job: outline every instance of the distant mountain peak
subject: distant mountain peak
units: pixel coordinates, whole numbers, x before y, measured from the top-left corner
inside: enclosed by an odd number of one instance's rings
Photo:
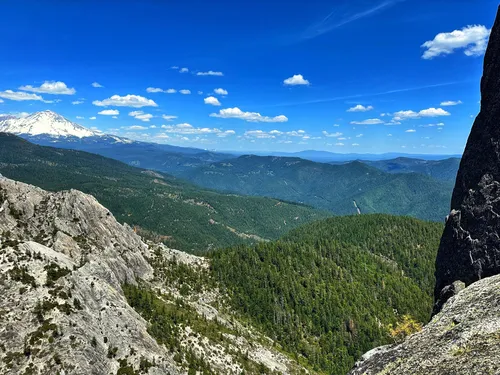
[[[55,112],[48,110],[36,112],[26,117],[22,117],[8,116],[0,118],[0,132],[4,132],[16,134],[22,134],[35,136],[38,135],[49,135],[55,137],[64,137],[71,136],[79,138],[95,136],[102,136],[101,132],[91,130],[69,120]]]

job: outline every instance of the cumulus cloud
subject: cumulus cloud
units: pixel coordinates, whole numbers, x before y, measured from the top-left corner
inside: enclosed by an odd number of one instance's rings
[[[191,91],[186,89],[182,89],[178,91],[180,92],[178,93],[184,94],[182,95],[187,95],[191,94]]]
[[[363,134],[359,134],[355,136],[358,138],[363,137]]]
[[[103,86],[97,82],[93,82],[91,85],[93,86],[91,87],[97,88],[101,88],[105,87]]]
[[[228,95],[228,91],[222,88],[216,88],[215,90],[214,88],[214,93],[218,95]]]
[[[119,115],[119,111],[117,110],[111,109],[107,109],[109,110],[103,110],[97,113],[100,115],[104,115],[115,116]]]
[[[168,94],[173,94],[177,92],[177,90],[172,88],[168,89],[164,92]]]
[[[80,119],[80,120],[85,118],[82,116],[76,116],[76,119]]]
[[[438,123],[434,124],[432,122],[431,124],[419,125],[419,127],[441,127],[445,126],[445,124],[441,122],[442,123]]]
[[[393,113],[393,121],[402,121],[410,119],[418,119],[424,117],[431,117],[448,116],[451,114],[441,108],[428,108],[417,112],[410,110],[400,111]]]
[[[94,116],[89,118],[91,120],[96,120],[96,117]]]
[[[138,120],[144,121],[145,122],[149,122],[152,117],[153,119],[153,115],[149,114],[139,110],[140,111],[135,111],[129,112],[129,116],[131,116]]]
[[[211,96],[204,99],[204,103],[207,104],[215,106],[221,106],[221,104],[218,99],[212,96]]]
[[[481,25],[474,25],[465,27],[460,30],[455,30],[451,32],[441,33],[437,34],[434,39],[426,42],[421,47],[426,49],[422,56],[423,59],[432,59],[435,57],[442,55],[448,55],[453,53],[457,50],[463,50],[466,56],[478,56],[483,54],[486,49],[488,40],[491,30]]]
[[[178,71],[181,73],[185,73],[189,72],[189,69],[185,67],[182,68]]]
[[[73,101],[72,104],[75,105],[83,104],[85,102],[82,100],[75,100],[77,101]]]
[[[164,133],[180,134],[185,135],[203,135],[214,134],[221,137],[225,137],[236,134],[234,130],[230,130],[224,131],[220,129],[216,128],[209,128],[205,127],[203,128],[195,127],[190,124],[186,123],[181,123],[176,125],[162,125],[161,128],[164,129]]]
[[[344,146],[344,143],[339,142],[337,143],[333,144],[336,146]]]
[[[120,106],[138,108],[149,106],[154,107],[159,106],[152,100],[141,96],[135,95],[128,95],[124,96],[114,95],[109,98],[99,101],[97,100],[92,102],[94,105],[103,107],[110,106]]]
[[[122,127],[122,129],[129,130],[134,130],[132,131],[139,130],[144,130],[148,129],[147,127],[139,125],[132,125],[134,126]]]
[[[414,133],[417,131],[414,129],[409,129],[404,132],[408,133]]]
[[[348,109],[347,112],[366,112],[374,109],[374,107],[372,106],[366,106],[366,107],[360,104],[359,104],[354,107]]]
[[[44,101],[43,97],[39,96],[41,95],[27,93],[25,92],[15,92],[11,90],[7,90],[3,91],[0,91],[0,98],[16,101]]]
[[[221,138],[225,137],[233,135],[234,135],[237,133],[233,130],[225,130],[227,131],[223,131],[217,134],[218,137],[223,137]]]
[[[330,137],[337,138],[343,135],[344,134],[340,132],[330,133],[326,131],[323,131],[322,134],[326,137]]]
[[[442,106],[455,106],[463,103],[459,100],[457,101],[444,101],[439,104]]]
[[[198,93],[197,91],[198,95],[203,95],[203,91],[198,91]]]
[[[179,117],[171,115],[167,115],[163,114],[162,117],[164,119],[168,121],[173,121],[171,120],[176,119]]]
[[[72,95],[76,93],[76,90],[73,88],[68,88],[64,82],[56,81],[45,81],[40,87],[36,87],[29,85],[19,87],[20,90],[33,92],[38,93],[43,93],[55,95]]]
[[[284,133],[285,135],[295,137],[302,137],[307,133],[303,130],[292,130],[294,131],[289,131]]]
[[[275,138],[276,136],[265,131],[261,130],[249,130],[251,131],[247,131],[244,133],[244,137],[249,138],[268,139]]]
[[[310,85],[310,82],[304,78],[301,74],[296,74],[298,75],[292,75],[294,76],[288,78],[283,81],[284,85],[288,86],[303,85]]]
[[[221,76],[225,75],[221,72],[219,71],[215,71],[209,70],[211,71],[203,72],[197,72],[196,75],[199,76]]]
[[[287,122],[288,118],[284,115],[280,115],[272,117],[267,116],[263,116],[259,113],[255,112],[244,112],[237,107],[232,108],[221,109],[218,113],[214,113],[210,114],[210,117],[225,118],[232,118],[244,120],[248,122],[266,122],[270,123],[275,122]]]
[[[155,93],[164,92],[164,90],[160,88],[149,87],[145,90],[149,93]]]
[[[351,124],[356,125],[373,125],[382,124],[385,122],[377,118],[372,118],[374,119],[368,119],[360,121],[351,121]]]

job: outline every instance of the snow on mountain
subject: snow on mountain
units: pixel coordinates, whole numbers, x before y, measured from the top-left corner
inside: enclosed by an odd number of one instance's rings
[[[62,116],[52,111],[46,110],[47,111],[37,112],[25,117],[5,116],[0,118],[0,132],[4,132],[22,135],[29,135],[33,136],[42,135],[48,135],[54,137],[66,137],[71,136],[79,138],[98,136],[102,136],[103,133],[91,130],[68,120]]]

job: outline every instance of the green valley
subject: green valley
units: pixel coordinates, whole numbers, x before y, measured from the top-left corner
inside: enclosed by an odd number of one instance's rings
[[[273,157],[262,157],[249,155],[182,172],[181,176],[198,185],[245,195],[264,196],[307,204],[320,209],[328,210],[336,215],[347,215],[357,213],[353,201],[356,202],[362,213],[382,213],[413,216],[424,220],[443,221],[448,212],[453,182],[439,181],[423,174],[413,173],[400,173],[394,174],[385,172],[358,161],[340,165],[334,165],[314,162],[297,158]]]
[[[434,262],[443,226],[437,223],[422,222],[416,219],[377,214],[371,215],[336,217],[308,224],[290,232],[279,241],[219,250],[211,254],[213,275],[231,296],[233,307],[280,344],[293,357],[319,373],[344,375],[362,354],[373,347],[391,342],[387,327],[408,315],[420,322],[427,322],[430,315],[434,282]]]
[[[169,175],[135,168],[114,160],[86,152],[38,146],[12,135],[0,134],[0,173],[9,178],[35,185],[47,190],[55,191],[67,189],[77,189],[94,196],[115,215],[118,221],[136,226],[144,237],[162,241],[174,248],[191,252],[202,252],[215,248],[237,244],[276,239],[295,227],[313,220],[328,217],[328,213],[303,205],[266,198],[246,197],[200,189]]]

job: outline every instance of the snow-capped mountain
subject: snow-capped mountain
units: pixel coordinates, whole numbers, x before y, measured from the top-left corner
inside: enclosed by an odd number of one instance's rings
[[[53,137],[75,137],[79,138],[100,136],[104,133],[93,131],[73,122],[54,112],[47,110],[41,112],[37,112],[25,117],[5,116],[0,118],[0,132],[4,132],[22,135],[38,136],[39,135],[47,135]]]

